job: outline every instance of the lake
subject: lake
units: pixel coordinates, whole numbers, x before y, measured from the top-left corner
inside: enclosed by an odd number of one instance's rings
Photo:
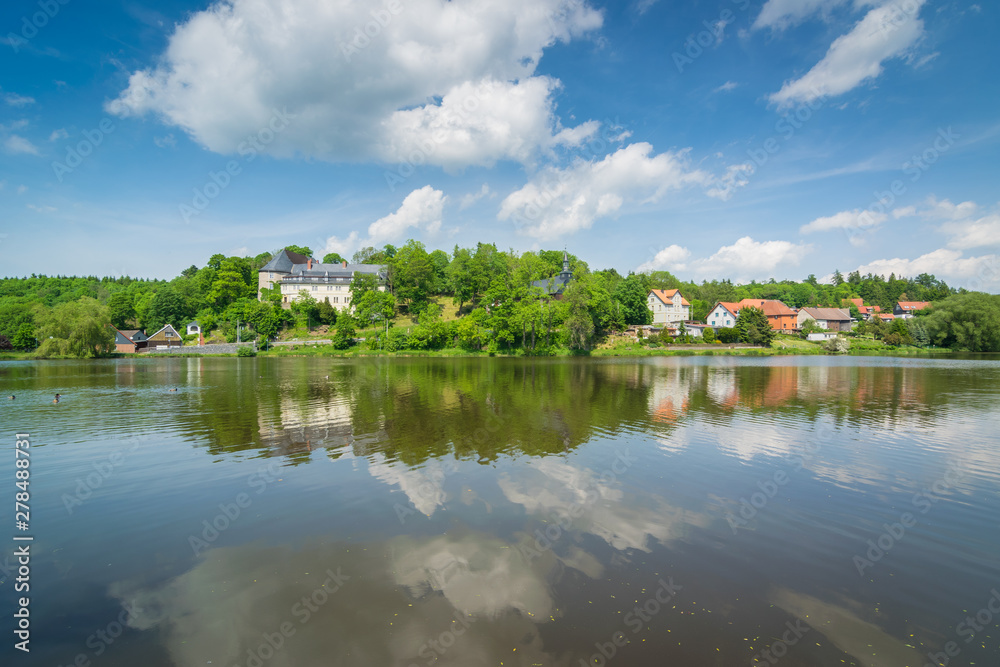
[[[3,503],[7,509],[2,551],[3,655],[31,665],[282,667],[677,665],[904,666],[1000,664],[1000,361],[831,357],[692,357],[617,360],[218,358],[140,359],[87,362],[0,362]],[[21,533],[15,524],[15,433],[30,433],[30,529]],[[30,595],[30,656],[14,650],[14,599]],[[14,593],[18,575],[14,536],[30,535],[30,593]]]

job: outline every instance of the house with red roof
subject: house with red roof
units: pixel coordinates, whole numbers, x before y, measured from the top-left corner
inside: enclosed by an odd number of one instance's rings
[[[930,302],[922,302],[902,301],[897,303],[893,313],[897,318],[908,319],[914,317],[914,313],[930,306]]]
[[[777,300],[751,299],[744,299],[738,303],[726,302],[719,302],[710,313],[707,319],[709,326],[716,327],[733,327],[740,309],[747,307],[754,307],[763,311],[773,330],[789,332],[797,330],[797,313],[782,302]]]
[[[848,300],[855,305],[864,319],[867,320],[871,318],[872,314],[881,313],[881,306],[871,306],[863,304],[863,299],[859,298],[853,298]]]
[[[647,304],[653,315],[653,326],[664,326],[674,323],[678,323],[690,320],[690,304],[677,289],[667,290],[652,289],[647,296]]]

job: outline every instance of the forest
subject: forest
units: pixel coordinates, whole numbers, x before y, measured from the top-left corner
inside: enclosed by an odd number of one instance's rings
[[[282,308],[277,290],[264,290],[258,299],[258,272],[275,254],[268,251],[252,257],[214,255],[201,267],[193,264],[171,280],[96,276],[76,277],[36,275],[0,279],[0,349],[35,350],[38,356],[99,356],[114,351],[112,330],[106,324],[154,332],[169,323],[180,331],[188,321],[198,320],[207,336],[235,341],[238,328],[244,340],[255,336],[261,342],[289,333],[327,326],[336,347],[349,348],[360,336],[371,348],[388,350],[461,348],[496,353],[551,354],[558,350],[590,350],[610,334],[631,325],[651,323],[652,315],[645,304],[649,289],[679,289],[692,306],[692,320],[703,321],[716,302],[774,298],[793,308],[808,306],[844,307],[848,299],[859,297],[889,313],[899,300],[934,302],[934,307],[918,318],[920,326],[872,327],[874,336],[895,344],[933,345],[980,351],[1000,351],[1000,297],[954,289],[932,275],[922,274],[914,278],[834,273],[830,283],[821,283],[812,274],[799,282],[786,280],[735,284],[727,280],[687,282],[665,271],[621,274],[614,268],[594,270],[574,255],[568,254],[573,279],[560,300],[554,300],[530,282],[554,276],[562,270],[563,250],[501,251],[492,243],[478,243],[475,247],[428,251],[422,243],[412,240],[401,246],[365,247],[348,259],[330,252],[321,261],[385,264],[388,268],[386,291],[379,291],[373,277],[357,276],[351,284],[353,313],[344,313],[306,294],[289,309]],[[287,246],[292,252],[314,256],[309,246]]]

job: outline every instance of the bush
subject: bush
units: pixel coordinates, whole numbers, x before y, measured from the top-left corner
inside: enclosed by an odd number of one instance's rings
[[[823,349],[829,352],[842,354],[850,351],[851,343],[845,338],[841,336],[837,336],[837,337],[825,340],[822,344]]]
[[[739,342],[739,334],[735,328],[723,327],[716,332],[718,340],[722,343],[727,344]]]
[[[338,317],[338,325],[332,343],[335,349],[342,350],[346,350],[354,344],[355,329],[350,315],[346,313]]]
[[[14,347],[10,340],[4,335],[0,335],[0,350],[13,350]]]
[[[703,331],[703,335],[702,337],[704,342],[710,344],[716,342],[716,338],[715,331],[710,328],[705,328]]]
[[[238,357],[256,357],[256,350],[251,346],[240,346],[236,353]]]

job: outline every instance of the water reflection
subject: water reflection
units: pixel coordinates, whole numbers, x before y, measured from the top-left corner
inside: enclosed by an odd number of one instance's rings
[[[957,616],[995,587],[1000,468],[994,422],[1000,403],[1000,363],[819,359],[664,359],[633,361],[409,360],[255,359],[138,360],[91,364],[0,364],[0,381],[19,398],[3,419],[39,425],[40,515],[37,623],[50,637],[50,664],[67,664],[85,648],[88,634],[129,605],[128,630],[101,659],[106,665],[316,665],[580,665],[620,631],[629,643],[614,650],[617,664],[748,665],[798,620],[812,629],[781,661],[788,665],[914,665],[953,635]],[[57,499],[108,454],[108,443],[135,436],[144,443],[70,515]],[[207,547],[193,554],[188,539],[245,491],[255,470],[270,463],[279,473]],[[908,510],[918,521],[860,576],[852,560]],[[666,576],[683,587],[674,600],[633,629],[630,624]],[[951,468],[962,472],[922,513],[916,499]],[[998,652],[985,633],[961,658],[995,665]],[[753,498],[752,515],[735,527],[727,520]],[[56,390],[68,396],[55,413],[48,401]],[[326,581],[340,572],[345,578],[335,591]]]

